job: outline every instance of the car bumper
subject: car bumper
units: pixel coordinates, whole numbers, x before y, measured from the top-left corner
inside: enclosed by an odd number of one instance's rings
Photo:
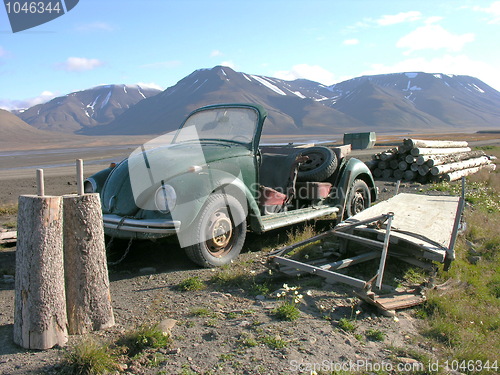
[[[104,227],[108,229],[130,232],[146,233],[167,235],[176,234],[177,230],[180,228],[181,222],[169,219],[141,219],[125,218],[117,215],[105,214],[103,216]]]

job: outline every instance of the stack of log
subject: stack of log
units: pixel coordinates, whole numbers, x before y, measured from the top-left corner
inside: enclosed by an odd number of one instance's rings
[[[462,177],[475,173],[482,169],[495,170],[495,165],[483,151],[472,151],[467,142],[463,141],[443,141],[427,140],[405,139],[402,144],[395,148],[373,155],[370,167],[375,178],[393,178],[397,180],[417,181],[421,183],[458,180]]]

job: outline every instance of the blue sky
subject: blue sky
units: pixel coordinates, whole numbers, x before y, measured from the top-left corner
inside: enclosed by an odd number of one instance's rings
[[[81,0],[74,9],[57,19],[29,30],[12,34],[4,7],[0,8],[0,107],[10,109],[29,106],[58,96],[103,84],[143,84],[165,89],[197,69],[225,65],[246,73],[271,76],[285,79],[306,78],[328,85],[362,75],[409,71],[472,75],[500,91],[500,50],[499,45],[500,15],[500,1],[472,0],[411,1],[397,0],[316,0],[303,1],[287,0],[246,1],[230,0]]]

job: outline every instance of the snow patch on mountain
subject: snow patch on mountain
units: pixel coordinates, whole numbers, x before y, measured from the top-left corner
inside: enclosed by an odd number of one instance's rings
[[[286,93],[270,82],[266,80],[262,77],[254,75],[251,75],[251,77],[258,81],[260,83],[268,88],[273,91],[281,95],[286,96]]]

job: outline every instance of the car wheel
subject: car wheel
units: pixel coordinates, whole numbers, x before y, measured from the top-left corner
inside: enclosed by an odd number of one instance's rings
[[[332,150],[326,147],[310,147],[301,152],[301,156],[307,156],[309,159],[304,163],[299,166],[297,177],[299,181],[315,181],[319,182],[327,179],[334,173],[337,168],[338,163],[336,155]]]
[[[345,214],[346,217],[351,217],[371,206],[371,197],[369,188],[365,181],[358,179],[355,180],[350,189],[347,198]]]
[[[245,212],[240,202],[232,196],[224,194],[216,193],[210,196],[191,228],[195,244],[185,248],[186,253],[191,260],[200,266],[207,267],[221,266],[228,263],[239,255],[244,243],[246,235],[246,221]]]

